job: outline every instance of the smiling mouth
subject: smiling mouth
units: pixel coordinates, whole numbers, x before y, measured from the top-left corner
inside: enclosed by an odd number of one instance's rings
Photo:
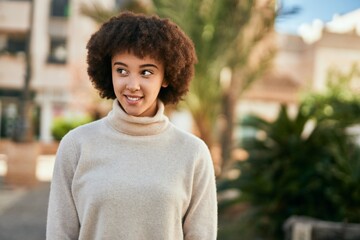
[[[136,102],[142,99],[144,97],[131,96],[125,95],[125,96],[128,100],[132,102]]]

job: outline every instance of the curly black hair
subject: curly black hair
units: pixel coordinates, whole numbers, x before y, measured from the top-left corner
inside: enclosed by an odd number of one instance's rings
[[[197,62],[196,54],[193,42],[190,39],[177,25],[168,19],[157,17],[159,16],[147,16],[143,14],[137,14],[130,12],[124,12],[117,16],[110,19],[101,26],[99,30],[92,35],[86,47],[88,51],[87,58],[88,67],[87,70],[90,79],[102,98],[112,99],[116,98],[113,87],[111,69],[111,59],[114,54],[125,52],[130,52],[141,58],[148,56],[161,62],[164,66],[164,78],[168,86],[165,88],[161,88],[158,97],[164,104],[171,103],[175,104],[182,99],[189,89],[190,82],[194,74],[194,66]]]

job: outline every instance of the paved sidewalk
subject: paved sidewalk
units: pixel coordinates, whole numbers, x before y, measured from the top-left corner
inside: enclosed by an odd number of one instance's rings
[[[0,181],[0,240],[45,240],[46,224],[46,220],[50,182],[42,182],[37,187],[29,189],[12,189],[3,185],[2,181]]]

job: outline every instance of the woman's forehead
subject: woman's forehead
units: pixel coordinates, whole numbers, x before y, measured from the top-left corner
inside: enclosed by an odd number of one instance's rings
[[[149,51],[150,52],[142,51],[137,51],[131,48],[127,48],[129,49],[119,49],[112,54],[111,58],[115,58],[113,57],[119,55],[126,53],[129,54],[134,55],[139,58],[142,59],[148,58],[152,59],[157,62],[164,65],[164,61],[163,60],[160,56],[160,54],[156,54],[155,52]]]

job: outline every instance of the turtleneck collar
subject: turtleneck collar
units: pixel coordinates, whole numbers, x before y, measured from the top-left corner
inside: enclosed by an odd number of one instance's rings
[[[160,101],[158,101],[158,109],[154,117],[137,117],[129,115],[121,108],[116,98],[113,103],[112,111],[110,111],[106,119],[111,126],[118,131],[128,135],[139,136],[144,136],[155,135],[160,133],[164,131],[167,127],[169,123],[169,119],[164,115],[164,108],[165,110],[164,104]]]

